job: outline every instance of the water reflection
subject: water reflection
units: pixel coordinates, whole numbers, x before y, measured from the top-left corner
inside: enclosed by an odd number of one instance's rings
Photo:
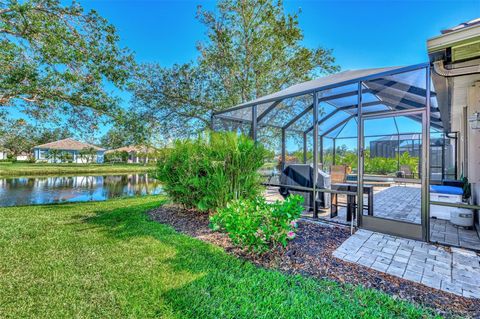
[[[161,187],[158,181],[145,174],[131,174],[127,175],[85,176],[68,176],[20,178],[10,178],[0,179],[0,206],[9,206],[52,203],[84,201],[95,201],[124,196],[145,195],[159,194],[161,191]]]

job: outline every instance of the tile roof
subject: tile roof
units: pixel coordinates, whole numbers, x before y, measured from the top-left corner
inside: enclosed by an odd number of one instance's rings
[[[118,152],[122,152],[124,151],[129,153],[132,152],[140,152],[147,153],[155,151],[156,149],[152,147],[149,147],[137,145],[132,145],[130,146],[126,146],[115,149],[108,150],[106,153]]]
[[[35,146],[33,147],[36,148],[54,149],[63,150],[81,150],[87,148],[92,148],[98,151],[104,151],[105,149],[99,147],[88,143],[84,143],[73,139],[71,138],[67,138],[65,139],[64,139],[48,143]]]
[[[451,28],[446,29],[441,31],[442,34],[446,34],[452,32],[468,27],[480,24],[480,18],[476,18],[466,22],[464,22],[458,25]]]

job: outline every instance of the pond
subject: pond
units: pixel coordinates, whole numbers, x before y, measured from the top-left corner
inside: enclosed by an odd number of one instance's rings
[[[37,204],[86,201],[99,201],[117,197],[130,196],[153,195],[161,193],[162,189],[159,181],[146,174],[108,175],[84,176],[24,177],[12,178],[0,178],[0,206],[13,206]]]

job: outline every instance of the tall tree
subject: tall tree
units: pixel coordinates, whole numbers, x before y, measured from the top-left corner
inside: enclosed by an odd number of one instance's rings
[[[0,148],[5,149],[9,152],[10,155],[16,156],[20,154],[25,152],[30,153],[32,148],[35,144],[34,133],[35,132],[34,128],[23,120],[18,120],[14,121],[5,121],[3,126],[5,129],[5,133],[0,135]]]
[[[59,140],[68,138],[72,136],[72,133],[66,128],[62,128],[58,127],[53,129],[43,128],[38,128],[32,132],[35,136],[35,141],[36,145],[43,144]]]
[[[121,112],[114,124],[105,134],[101,139],[101,146],[111,149],[119,148],[124,146],[137,145],[149,145],[150,143],[151,132],[148,128],[147,122],[142,115],[137,113],[134,109],[129,112]]]
[[[0,149],[6,149],[11,155],[15,156],[25,152],[26,153],[31,153],[34,146],[66,138],[72,135],[68,129],[64,128],[50,128],[37,126],[33,125],[22,119],[13,119],[6,117],[0,118]]]
[[[209,124],[212,111],[226,108],[281,89],[293,84],[308,80],[321,74],[337,71],[331,51],[320,47],[311,49],[302,45],[303,33],[298,24],[298,14],[285,14],[282,1],[268,0],[219,0],[216,12],[205,11],[199,6],[197,18],[207,28],[206,39],[197,44],[199,55],[197,61],[168,68],[164,68],[157,64],[143,65],[134,89],[136,106],[144,109],[146,117],[160,124],[165,133],[171,134],[201,130]]]
[[[85,12],[79,4],[74,1],[65,7],[60,0],[0,0],[0,107],[16,107],[36,119],[49,120],[58,120],[66,115],[76,119],[70,123],[77,123],[78,119],[95,121],[99,115],[116,113],[117,100],[105,87],[106,82],[112,83],[119,88],[125,87],[134,67],[131,52],[118,46],[119,37],[114,26],[94,11]]]

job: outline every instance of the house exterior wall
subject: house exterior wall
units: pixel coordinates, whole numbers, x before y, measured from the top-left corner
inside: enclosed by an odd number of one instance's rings
[[[47,156],[49,149],[46,149],[34,148],[34,156],[36,161],[44,161],[49,163],[53,163],[55,161],[52,159],[48,159]],[[85,157],[81,156],[79,151],[75,150],[61,150],[59,151],[71,153],[72,158],[72,162],[75,163],[84,164],[88,163],[88,159]],[[92,162],[95,163],[103,163],[104,161],[104,151],[97,151],[96,155],[94,157]],[[62,161],[58,159],[57,158],[56,162],[59,163]]]
[[[469,163],[468,174],[469,180],[472,184],[472,195],[475,202],[478,206],[480,203],[480,130],[474,130],[468,127],[468,165]],[[468,87],[467,96],[467,116],[470,117],[476,112],[480,112],[480,76],[478,76],[478,80],[473,83]],[[480,212],[477,211],[477,221],[480,222]]]
[[[7,158],[7,153],[5,152],[0,151],[0,160],[6,160]]]
[[[27,155],[18,155],[17,157],[16,155],[16,160],[19,161],[27,161],[29,160],[29,156]]]
[[[106,152],[102,151],[98,151],[96,157],[96,163],[100,163],[99,164],[104,162],[104,153]]]
[[[46,154],[48,151],[48,149],[46,149],[34,148],[34,157],[36,161],[47,161]]]
[[[467,176],[472,186],[472,194],[473,204],[480,205],[480,130],[475,130],[471,129],[469,123],[465,123],[465,115],[468,119],[475,112],[480,112],[480,74],[463,76],[453,78],[452,107],[452,131],[456,131],[460,132],[459,149],[459,156],[458,170],[459,176],[463,173]],[[480,212],[477,211],[476,216],[477,229],[480,229]]]
[[[127,162],[128,163],[143,163],[148,162],[148,156],[147,158],[143,157],[139,157],[137,154],[137,152],[133,151],[134,152],[130,152],[129,155]]]

